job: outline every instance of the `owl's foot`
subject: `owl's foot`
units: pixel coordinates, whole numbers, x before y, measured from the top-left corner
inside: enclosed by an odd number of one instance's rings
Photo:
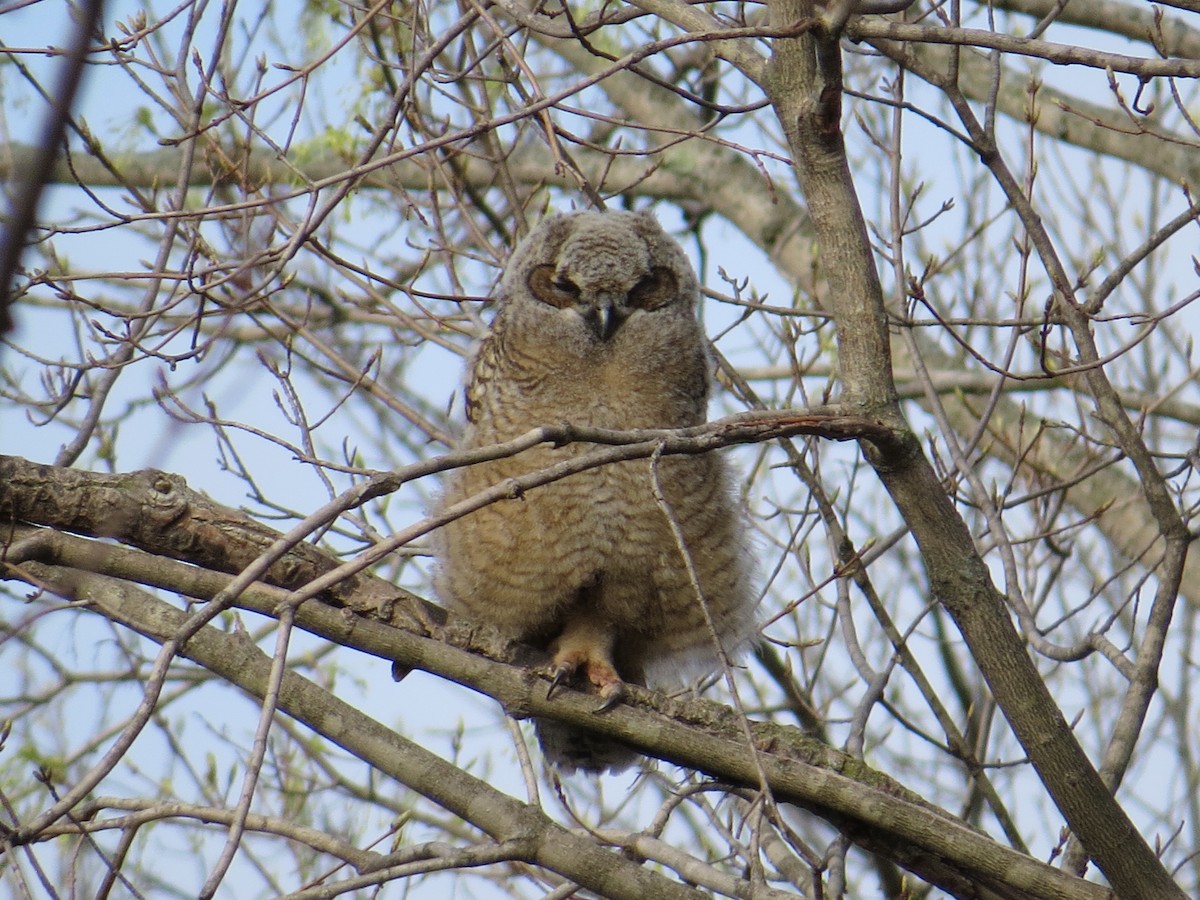
[[[547,694],[547,699],[551,698],[557,688],[581,672],[599,691],[602,701],[596,712],[608,711],[620,701],[625,692],[625,685],[610,659],[610,649],[606,642],[593,642],[579,639],[580,633],[565,633],[555,642],[551,681]]]

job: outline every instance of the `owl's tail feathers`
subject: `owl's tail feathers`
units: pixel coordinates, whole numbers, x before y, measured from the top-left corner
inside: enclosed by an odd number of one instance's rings
[[[635,763],[641,756],[634,749],[615,739],[581,730],[569,725],[544,719],[535,719],[534,724],[537,737],[547,761],[563,774],[571,774],[577,771],[597,773],[623,771]]]

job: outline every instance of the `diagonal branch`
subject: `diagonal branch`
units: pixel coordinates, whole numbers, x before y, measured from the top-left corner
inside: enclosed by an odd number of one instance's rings
[[[746,751],[740,718],[730,709],[708,701],[671,699],[655,692],[634,688],[630,701],[599,717],[592,697],[568,689],[546,699],[546,681],[511,660],[531,655],[452,618],[436,637],[345,614],[320,602],[308,602],[296,609],[296,627],[408,668],[421,668],[499,700],[510,715],[551,718],[626,741],[646,753],[702,771],[722,781],[754,788],[760,775]],[[778,800],[802,806],[834,822],[864,848],[882,854],[959,896],[986,885],[1007,897],[1101,900],[1107,891],[1000,845],[858,761],[791,728],[767,723],[751,724],[763,774]],[[541,837],[527,859],[598,891],[597,873],[584,873],[609,851],[589,842],[589,856],[567,868],[573,845],[538,812],[490,788],[387,729],[296,674],[287,671],[280,684],[278,708],[500,840],[528,840],[531,828]],[[88,601],[92,610],[160,642],[177,633],[187,614],[128,586],[128,580],[141,580],[203,599],[221,592],[231,577],[135,551],[64,535],[42,541],[35,556],[7,566],[8,576],[30,580],[70,598]],[[271,659],[243,635],[221,633],[207,626],[187,641],[180,653],[255,696],[262,698],[271,685]],[[288,599],[285,591],[256,584],[241,594],[238,606],[270,616]],[[634,874],[624,871],[611,875],[623,889],[603,888],[613,896],[629,896]],[[30,548],[28,526],[16,528],[16,545]],[[18,831],[14,843],[37,837]]]
[[[284,672],[279,687],[278,708],[384,772],[471,823],[500,842],[518,842],[520,856],[602,894],[616,898],[664,897],[674,900],[696,900],[700,893],[642,867],[554,823],[541,811],[515,800],[399,735],[294,672]],[[189,619],[188,615],[145,593],[131,590],[127,583],[70,569],[28,562],[27,567],[37,579],[62,595],[89,602],[94,610],[160,643],[168,644]],[[262,701],[271,683],[271,661],[245,634],[227,634],[206,625],[190,637],[180,653]],[[37,836],[19,827],[8,839],[17,846]]]
[[[864,444],[864,450],[918,543],[936,598],[954,619],[1017,738],[1067,822],[1120,895],[1151,900],[1184,895],[1097,774],[1036,669],[962,517],[947,496],[914,435],[890,449]],[[837,35],[808,35],[775,42],[767,90],[786,134],[809,208],[830,286],[829,303],[836,317],[845,401],[894,424],[898,437],[906,432],[892,377],[883,297],[840,131],[840,70],[835,61]],[[804,0],[779,0],[769,5],[773,25],[810,18],[814,7]]]

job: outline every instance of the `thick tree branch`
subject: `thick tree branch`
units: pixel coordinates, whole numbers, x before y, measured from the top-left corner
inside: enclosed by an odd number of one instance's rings
[[[519,856],[606,896],[636,900],[649,896],[695,900],[702,894],[643,868],[591,840],[565,830],[535,808],[515,800],[387,728],[294,672],[285,672],[279,689],[279,709],[380,770],[469,822],[498,841],[519,844]],[[99,613],[161,643],[170,640],[187,623],[187,614],[111,578],[42,564],[28,563],[26,567],[37,580],[64,596],[86,601]],[[264,698],[270,682],[271,660],[242,633],[225,634],[207,625],[187,640],[180,653],[258,699]],[[16,846],[38,836],[18,828],[8,838]]]
[[[630,702],[597,716],[594,697],[566,689],[547,700],[548,668],[537,678],[527,666],[539,657],[452,617],[436,636],[393,627],[310,601],[296,609],[296,626],[344,646],[444,677],[499,700],[510,715],[549,717],[624,740],[648,754],[705,772],[717,779],[754,788],[757,780],[734,710],[701,700],[673,700],[653,692],[634,688]],[[1004,896],[1100,900],[1107,891],[1004,847],[926,803],[885,776],[789,727],[755,722],[752,730],[772,789],[778,800],[794,803],[830,819],[863,846],[962,896],[966,885],[990,885]],[[73,599],[88,600],[93,610],[158,641],[177,633],[187,615],[141,592],[123,588],[128,579],[206,599],[224,590],[231,577],[135,551],[58,534],[35,541],[34,529],[19,525],[13,537],[23,557],[6,565],[7,577],[24,578]],[[460,815],[473,789],[471,777],[457,772],[455,784],[429,792],[447,765],[358,713],[350,715],[338,700],[289,672],[280,694],[280,708],[371,764]],[[260,698],[269,684],[270,659],[245,639],[206,628],[185,644],[180,653]],[[490,802],[510,809],[502,818],[465,817],[499,840],[517,840],[515,802],[492,791]],[[290,599],[287,591],[257,584],[241,594],[239,606],[271,617]],[[554,870],[577,881],[579,873]]]
[[[1051,796],[1094,860],[1122,897],[1153,899],[1184,896],[1093,768],[1031,661],[965,525],[913,437],[899,452],[866,447],[868,456],[919,544],[935,595],[956,622],[997,701]],[[835,62],[836,36],[811,35],[776,41],[766,90],[784,127],[810,211],[830,287],[829,301],[836,317],[845,400],[904,429],[892,379],[883,298],[843,146],[840,128],[840,70]],[[812,16],[812,4],[798,0],[777,0],[768,7],[775,25]]]

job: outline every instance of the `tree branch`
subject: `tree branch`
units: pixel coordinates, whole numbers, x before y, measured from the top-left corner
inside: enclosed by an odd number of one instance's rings
[[[916,539],[936,598],[953,617],[1001,708],[1051,796],[1096,863],[1123,897],[1152,899],[1183,896],[1157,857],[1109,792],[1079,745],[1033,664],[967,528],[913,436],[898,451],[863,447]],[[829,299],[837,321],[844,400],[895,425],[899,437],[904,427],[893,383],[882,292],[842,142],[839,118],[829,98],[841,95],[840,72],[832,60],[837,51],[828,37],[810,35],[775,41],[766,87],[787,137],[809,207],[830,286]],[[810,2],[776,0],[768,6],[773,24],[795,21],[813,14]]]
[[[296,609],[296,625],[321,637],[409,668],[421,668],[497,699],[511,716],[551,718],[622,740],[651,755],[697,769],[724,781],[754,788],[759,776],[747,753],[738,716],[731,709],[707,701],[671,699],[652,691],[632,688],[629,702],[597,716],[594,697],[565,688],[547,700],[548,666],[539,677],[512,659],[532,660],[531,652],[451,617],[435,637],[360,618],[311,600]],[[780,801],[794,803],[831,820],[865,847],[956,893],[969,885],[992,885],[999,891],[1016,889],[1020,897],[1101,900],[1108,892],[1000,845],[925,802],[885,776],[789,727],[753,722],[755,742],[771,788]],[[366,761],[501,840],[523,840],[532,815],[539,833],[547,834],[541,814],[489,788],[390,731],[290,671],[280,685],[279,708]],[[92,610],[158,641],[177,633],[188,616],[143,592],[127,589],[125,579],[142,580],[203,599],[223,591],[231,576],[65,535],[38,541],[36,554],[6,564],[7,575],[45,586],[66,597],[87,602]],[[185,644],[179,653],[261,699],[270,685],[271,659],[240,634],[225,634],[206,626]],[[255,584],[238,599],[239,607],[273,617],[289,595],[279,589]],[[569,856],[565,847],[558,853],[527,858],[597,891],[596,880],[581,880],[581,870],[557,868],[546,860]],[[17,526],[15,546],[31,549],[29,528]],[[18,829],[14,843],[36,838]],[[111,574],[86,574],[76,566]]]

